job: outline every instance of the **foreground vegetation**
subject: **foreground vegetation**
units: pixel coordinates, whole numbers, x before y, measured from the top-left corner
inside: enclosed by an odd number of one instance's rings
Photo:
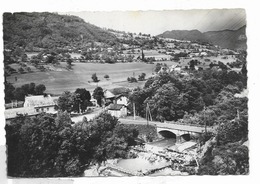
[[[72,126],[69,114],[60,112],[56,118],[55,118],[48,114],[42,114],[37,117],[31,118],[24,116],[20,116],[13,120],[10,124],[6,125],[7,155],[8,155],[7,170],[8,176],[19,177],[52,177],[81,176],[86,168],[93,163],[99,164],[107,159],[120,158],[126,158],[128,147],[135,144],[135,139],[138,135],[138,131],[130,127],[125,127],[119,124],[117,119],[106,113],[100,114],[95,120],[91,121],[84,120],[76,125]]]
[[[241,93],[247,86],[247,75],[246,68],[243,68],[239,74],[233,71],[221,70],[190,71],[190,74],[185,76],[174,72],[172,73],[165,72],[148,79],[143,89],[137,88],[130,96],[131,104],[135,103],[135,107],[138,114],[143,117],[146,117],[147,105],[148,103],[153,120],[162,121],[174,121],[183,124],[188,124],[208,126],[215,126],[215,131],[211,133],[207,131],[200,139],[201,148],[198,153],[199,170],[190,174],[212,175],[223,174],[248,174],[249,170],[248,146],[242,144],[248,140],[248,98],[245,96],[235,97],[235,94]]]

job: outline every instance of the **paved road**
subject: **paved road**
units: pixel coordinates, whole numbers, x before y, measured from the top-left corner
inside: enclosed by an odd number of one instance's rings
[[[88,121],[89,120],[95,119],[93,118],[97,116],[103,111],[103,109],[99,109],[97,110],[96,110],[93,112],[89,114],[81,115],[76,117],[72,117],[71,120],[75,123],[77,123],[83,120],[83,117],[86,117]]]
[[[148,122],[151,125],[155,125],[160,128],[167,128],[179,130],[188,131],[192,132],[203,133],[205,131],[205,127],[201,127],[185,125],[169,123],[164,123],[152,121],[153,122]],[[119,119],[120,122],[124,124],[147,124],[147,122],[148,121],[143,120],[139,120],[123,119]],[[214,130],[210,127],[207,127],[207,131],[209,131]]]

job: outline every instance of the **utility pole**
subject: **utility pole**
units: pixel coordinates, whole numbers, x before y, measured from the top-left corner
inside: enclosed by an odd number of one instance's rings
[[[134,121],[136,117],[135,110],[135,103],[133,101],[133,107],[134,119]]]
[[[146,113],[147,125],[149,125],[149,119],[148,121],[150,115],[150,121],[152,121],[152,117],[150,111],[150,110],[148,102],[146,108]]]
[[[149,104],[147,104],[148,106],[148,110],[150,117],[150,121],[152,121],[152,118],[150,110]]]
[[[206,109],[204,105],[204,117],[205,129],[205,135],[207,132],[206,126],[207,128],[205,117],[205,111]]]
[[[240,120],[240,116],[238,108],[237,111],[237,119]]]
[[[146,115],[147,125],[147,127],[149,123],[148,120],[148,105],[147,103],[146,110]]]

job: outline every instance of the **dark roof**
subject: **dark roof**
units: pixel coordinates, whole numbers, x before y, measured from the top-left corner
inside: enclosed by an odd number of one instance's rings
[[[119,99],[121,97],[128,97],[124,94],[118,94],[120,95],[116,95],[115,98],[115,99]]]
[[[119,110],[123,107],[125,106],[121,104],[111,104],[109,108],[107,109],[110,110]]]

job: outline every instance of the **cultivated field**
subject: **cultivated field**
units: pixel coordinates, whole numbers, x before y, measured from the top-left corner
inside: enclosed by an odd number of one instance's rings
[[[143,52],[145,56],[145,58],[153,57],[157,60],[159,61],[164,59],[169,60],[170,60],[170,59],[172,56],[157,52],[159,51],[157,50],[143,50]],[[130,55],[134,55],[136,57],[140,56],[141,58],[141,50],[139,49],[134,49],[135,51],[134,53],[130,53]],[[128,52],[131,50],[128,50],[124,51],[124,54],[128,55]],[[160,50],[162,50],[161,48]]]
[[[180,66],[185,67],[183,66],[188,66],[191,59],[192,60],[197,60],[201,62],[202,64],[198,66],[204,65],[207,66],[209,66],[211,62],[215,64],[219,63],[217,62],[219,61],[225,64],[235,62],[236,60],[236,58],[231,56],[227,56],[226,60],[225,58],[224,60],[223,56],[218,56],[216,57],[212,56],[210,57],[206,57],[202,58],[198,57],[188,58],[181,58],[179,62],[178,63]],[[205,61],[205,59],[209,59],[209,61]]]
[[[36,72],[21,74],[15,74],[11,76],[7,77],[7,81],[11,82],[15,87],[20,86],[27,83],[33,82],[39,84],[44,84],[47,88],[46,92],[56,94],[60,94],[66,90],[71,91],[75,91],[76,88],[85,88],[90,91],[94,90],[96,86],[100,86],[105,89],[111,89],[117,87],[126,87],[133,88],[137,86],[143,86],[144,82],[133,83],[129,83],[126,81],[127,77],[135,76],[137,78],[142,72],[146,73],[146,78],[152,75],[153,71],[155,67],[155,64],[135,63],[125,63],[107,64],[85,63],[74,63],[73,70],[71,71],[56,71]],[[101,81],[97,83],[92,82],[91,75],[96,72],[98,79]],[[109,81],[103,77],[107,74],[110,76]],[[172,65],[174,63],[169,61],[170,62],[165,62],[169,65]],[[15,77],[17,77],[17,81],[15,81]]]

